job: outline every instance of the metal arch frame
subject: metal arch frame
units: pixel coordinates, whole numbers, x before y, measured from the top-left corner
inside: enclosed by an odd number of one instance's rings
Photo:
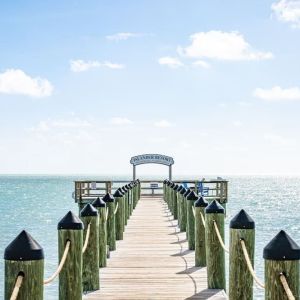
[[[136,178],[136,167],[137,165],[146,164],[160,164],[165,165],[169,167],[169,180],[173,179],[172,178],[172,165],[174,164],[174,160],[172,157],[160,154],[140,154],[142,155],[133,156],[130,160],[130,162],[133,166],[133,180],[137,179]]]

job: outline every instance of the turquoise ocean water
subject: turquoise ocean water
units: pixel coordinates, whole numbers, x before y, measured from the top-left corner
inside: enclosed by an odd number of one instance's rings
[[[71,176],[0,176],[0,226],[1,230],[0,247],[1,256],[0,263],[0,299],[4,299],[4,272],[3,255],[5,247],[13,240],[22,229],[26,229],[44,248],[45,256],[45,278],[49,277],[57,267],[57,222],[70,210],[78,213],[78,208],[71,196],[74,188],[73,180],[82,178]],[[223,176],[229,181],[229,201],[227,207],[226,232],[226,244],[228,244],[228,225],[231,219],[242,207],[252,216],[256,223],[256,242],[255,269],[259,276],[263,281],[263,262],[262,255],[263,247],[282,229],[286,230],[293,239],[300,244],[300,178],[294,177],[229,177]],[[54,300],[58,298],[58,291],[57,280],[53,284],[45,287],[45,300]],[[254,286],[255,299],[263,299],[263,291]],[[96,177],[100,180],[105,177]],[[117,177],[113,179],[126,179]],[[89,178],[95,179],[96,175]]]

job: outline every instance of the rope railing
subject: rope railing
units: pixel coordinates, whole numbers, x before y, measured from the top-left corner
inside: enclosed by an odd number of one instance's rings
[[[223,241],[217,225],[216,221],[213,221],[215,230],[219,241],[221,246],[227,254],[228,252],[229,254],[229,251],[226,247]]]
[[[114,213],[114,216],[117,212],[118,208],[118,203],[117,203]]]
[[[202,223],[205,229],[205,220],[203,215],[201,211],[200,210],[200,215],[202,222]]]
[[[285,276],[283,273],[280,273],[280,280],[282,285],[289,300],[295,300],[295,298],[289,286]]]
[[[16,300],[18,296],[20,288],[21,288],[24,277],[24,275],[23,274],[19,274],[16,279],[15,285],[13,291],[11,295],[10,300]]]
[[[44,279],[44,283],[45,285],[50,283],[58,276],[62,269],[64,265],[70,248],[70,245],[71,243],[69,239],[66,244],[64,252],[61,260],[57,269],[53,274],[52,276],[45,280]]]
[[[108,207],[106,207],[106,215],[105,216],[107,222],[108,216]]]
[[[242,249],[247,266],[254,280],[257,284],[259,286],[262,288],[265,288],[265,286],[256,275],[254,270],[250,259],[249,256],[245,243],[243,239],[240,240],[242,248]]]
[[[87,229],[85,240],[82,250],[82,253],[85,253],[86,250],[88,245],[90,234],[90,227],[91,223],[89,223]]]
[[[192,207],[193,216],[195,217],[195,209],[196,208]]]

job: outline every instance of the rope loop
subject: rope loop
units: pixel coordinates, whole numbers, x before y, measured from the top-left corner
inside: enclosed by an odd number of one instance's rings
[[[285,277],[284,273],[280,273],[280,278],[279,276],[282,285],[289,300],[295,300],[295,298],[288,284],[286,277]]]
[[[115,209],[114,214],[114,216],[117,212],[118,208],[118,201]]]
[[[195,218],[195,209],[192,205],[192,209],[193,215]]]
[[[106,215],[105,216],[107,222],[108,216],[108,207],[106,207]]]
[[[202,222],[204,229],[205,227],[205,220],[203,215],[201,211],[200,210],[200,215]]]
[[[18,296],[20,288],[21,288],[24,277],[25,277],[23,273],[20,272],[17,277],[16,280],[14,288],[10,298],[10,300],[16,300]]]
[[[255,272],[252,266],[251,260],[250,260],[248,252],[246,247],[245,242],[243,239],[240,239],[241,244],[242,248],[242,249],[247,266],[254,280],[257,284],[259,286],[262,288],[265,288],[265,286],[259,279],[255,273]]]
[[[215,230],[219,241],[221,246],[226,253],[229,253],[229,251],[226,247],[222,239],[221,235],[219,231],[218,226],[215,220],[213,221]]]
[[[67,241],[63,255],[60,263],[57,269],[53,274],[52,276],[45,280],[44,281],[44,285],[51,283],[57,277],[61,271],[65,263],[70,248],[71,242],[72,241],[68,240]]]
[[[85,240],[82,250],[82,253],[85,253],[86,250],[88,245],[90,234],[90,227],[91,223],[89,223],[87,229]]]

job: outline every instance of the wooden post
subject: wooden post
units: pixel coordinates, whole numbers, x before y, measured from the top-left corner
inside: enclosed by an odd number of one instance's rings
[[[188,188],[184,194],[183,193],[182,204],[182,208],[181,206],[182,212],[181,229],[182,231],[186,231],[186,235],[188,238],[188,232],[187,215],[187,200],[186,198],[191,192],[190,188],[189,190]]]
[[[170,180],[167,184],[167,193],[166,198],[167,196],[167,202],[168,208],[171,212],[171,187],[172,183]]]
[[[182,190],[183,186],[181,185],[179,185],[178,189],[177,187],[176,198],[177,213],[178,225],[179,229],[180,227],[181,215],[181,211],[180,200],[181,196],[180,191]]]
[[[106,205],[108,210],[107,217],[107,243],[109,247],[109,250],[112,251],[116,250],[116,240],[115,221],[115,213],[114,215],[115,207],[115,201],[112,195],[108,193],[101,199],[106,203]]]
[[[251,262],[252,266],[254,266],[255,233],[255,224],[252,218],[242,209],[230,222],[230,246],[229,250],[230,254],[229,261],[229,296],[230,300],[235,300],[246,299],[253,300],[253,278],[248,268],[246,263],[241,245],[241,239],[244,240]]]
[[[133,188],[133,198],[134,196],[133,204],[134,208],[136,207],[138,199],[138,195],[137,186],[136,182],[132,182]]]
[[[85,243],[88,227],[90,227],[89,232],[88,243],[86,248],[83,254],[83,270],[82,275],[83,291],[91,291],[99,289],[99,220],[98,211],[91,204],[87,204],[83,209],[80,214],[81,219],[84,225],[84,232],[83,239]]]
[[[177,190],[179,186],[180,185],[176,184],[175,185],[173,189],[172,201],[173,211],[173,215],[175,220],[177,220],[178,216],[177,203]]]
[[[70,246],[68,254],[64,265],[59,275],[59,300],[71,299],[74,300],[81,300],[83,291],[82,284],[82,258],[83,236],[83,223],[76,215],[69,211],[61,220],[58,224],[58,239],[59,257],[59,261],[61,261],[66,245],[67,241],[70,241]]]
[[[225,270],[225,254],[223,249],[221,246],[216,233],[214,225],[214,222],[216,222],[221,236],[224,242],[224,209],[215,199],[205,208],[205,234],[206,252],[207,272],[208,288],[215,289],[226,289]]]
[[[115,215],[116,239],[117,240],[123,240],[124,222],[124,202],[123,193],[119,190],[117,189],[114,194],[115,202],[118,207]]]
[[[106,215],[106,205],[104,201],[98,197],[97,199],[93,201],[92,205],[98,210],[99,218],[99,267],[106,267],[107,263],[107,236]]]
[[[195,217],[193,211],[195,201],[199,199],[198,198],[197,194],[193,191],[187,196],[187,213],[188,233],[188,249],[191,250],[195,250]]]
[[[127,190],[126,186],[123,186],[122,189],[122,191],[124,195],[124,200],[125,206],[124,204],[125,210],[125,224],[126,226],[129,218],[129,206],[128,197]]]
[[[164,180],[163,183],[163,199],[166,203],[166,186],[167,180]]]
[[[289,300],[280,280],[280,274],[284,275],[291,291],[296,300],[300,298],[299,289],[299,271],[300,249],[298,245],[294,241],[285,231],[281,230],[266,246],[263,251],[263,257],[265,260],[265,300]]]
[[[205,218],[204,221],[203,219],[205,215],[205,206],[206,208],[208,206],[208,202],[203,199],[203,197],[199,197],[199,198],[195,203],[194,205],[195,209],[195,266],[198,267],[205,267],[206,265],[206,257],[205,236],[205,224],[203,224],[203,221],[205,222]]]
[[[185,231],[185,223],[184,223],[186,219],[186,213],[185,213],[183,205],[184,205],[183,200],[184,202],[184,195],[186,191],[186,190],[183,186],[179,193],[178,197],[179,201],[178,202],[178,206],[180,211],[179,218],[179,224],[180,230],[181,232]]]
[[[42,247],[38,243],[29,233],[24,230],[6,247],[4,254],[5,264],[5,299],[10,299],[16,283],[16,280],[19,275],[23,276],[22,284],[17,299],[20,300],[26,300],[30,299],[39,300],[43,300],[43,293],[44,285],[43,287],[44,273],[44,255]]]
[[[126,185],[128,195],[129,211],[129,215],[131,216],[133,211],[133,207],[132,196],[131,185],[129,184]]]

